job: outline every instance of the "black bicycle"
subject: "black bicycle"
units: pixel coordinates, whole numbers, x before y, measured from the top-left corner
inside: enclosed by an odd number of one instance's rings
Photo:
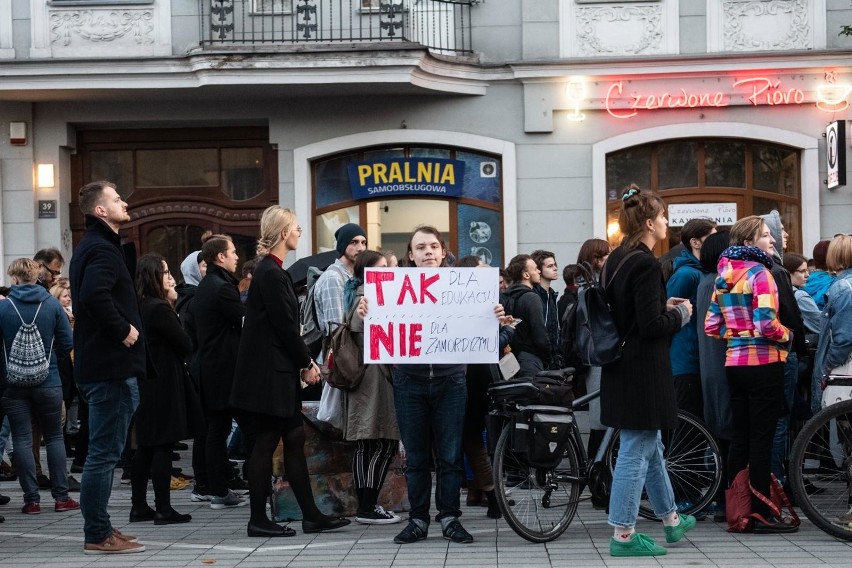
[[[807,422],[797,436],[792,447],[789,460],[789,482],[796,503],[813,523],[828,534],[852,542],[852,400],[845,400],[825,407]],[[830,384],[842,385],[847,394],[852,390],[852,378],[830,377]]]
[[[612,476],[618,454],[619,431],[611,428],[607,430],[596,457],[589,459],[573,412],[601,395],[599,391],[590,393],[567,404],[541,404],[540,389],[535,383],[543,379],[551,384],[556,380],[570,386],[574,369],[541,372],[532,380],[503,382],[491,387],[492,414],[501,418],[504,423],[494,451],[494,480],[498,504],[509,526],[521,537],[535,543],[549,542],[559,537],[570,526],[580,501],[591,498],[594,504],[604,507],[608,505]],[[667,466],[677,502],[683,506],[681,512],[691,514],[701,510],[714,498],[722,480],[722,462],[718,445],[701,421],[690,414],[678,412],[679,424],[674,430],[665,433]],[[552,444],[559,444],[560,455],[555,465],[540,466],[530,462],[531,450],[538,440],[539,446],[543,438],[547,440],[543,452]],[[644,495],[639,514],[648,519],[657,518]],[[588,496],[581,496],[586,486],[591,491]],[[546,438],[551,433],[559,438]]]

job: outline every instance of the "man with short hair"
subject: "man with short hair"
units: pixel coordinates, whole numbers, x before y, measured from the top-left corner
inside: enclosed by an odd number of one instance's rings
[[[553,252],[541,249],[533,251],[530,255],[540,272],[540,282],[532,287],[541,300],[544,314],[545,326],[551,347],[551,355],[549,360],[543,362],[546,368],[553,369],[559,369],[563,366],[560,351],[560,322],[557,302],[558,294],[552,287],[552,283],[559,278],[557,263]]]
[[[41,268],[38,281],[39,284],[49,291],[56,278],[60,276],[62,267],[65,261],[60,251],[56,248],[52,248],[41,249],[34,255],[33,260],[39,263]]]
[[[125,262],[119,231],[121,225],[130,220],[126,204],[121,198],[114,184],[105,180],[86,184],[79,192],[79,205],[85,217],[86,233],[75,251],[70,264],[71,292],[75,319],[74,348],[74,375],[80,392],[89,404],[89,447],[81,484],[80,498],[85,537],[84,552],[88,554],[119,554],[145,551],[145,546],[112,527],[107,509],[113,482],[113,474],[125,444],[129,423],[139,401],[137,379],[144,379],[147,371],[145,339],[140,333],[142,323],[134,282]]]
[[[335,323],[342,323],[345,317],[344,300],[344,287],[347,281],[352,278],[355,260],[358,254],[367,249],[366,234],[362,227],[352,222],[341,227],[335,232],[336,248],[339,258],[325,270],[315,283],[314,300],[319,328],[325,338],[329,337],[336,327]],[[324,352],[321,357],[326,357]]]
[[[516,326],[514,336],[510,344],[520,366],[519,376],[533,376],[544,369],[551,356],[551,347],[546,328],[542,304],[533,290],[533,286],[541,281],[541,272],[530,255],[523,254],[512,257],[506,269],[507,275],[513,283],[500,298],[507,314],[523,321]]]

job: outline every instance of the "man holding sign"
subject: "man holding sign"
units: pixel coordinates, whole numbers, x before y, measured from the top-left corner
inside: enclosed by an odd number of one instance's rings
[[[446,268],[447,252],[440,232],[432,226],[420,226],[411,235],[407,251],[409,265],[418,269],[368,269],[365,273],[365,297],[359,305],[358,314],[365,319],[365,363],[397,363],[394,372],[394,399],[400,432],[407,454],[406,477],[411,507],[409,523],[393,540],[401,545],[426,539],[430,520],[431,466],[434,444],[437,478],[435,499],[444,538],[459,543],[470,543],[474,539],[460,524],[460,492],[463,475],[461,446],[466,398],[466,363],[496,363],[498,359],[498,318],[504,314],[498,302],[498,274],[496,269],[466,268]]]

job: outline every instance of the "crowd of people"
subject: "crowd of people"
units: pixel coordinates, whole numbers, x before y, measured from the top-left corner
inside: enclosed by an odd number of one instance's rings
[[[56,512],[82,509],[86,554],[139,553],[145,544],[113,527],[107,509],[117,465],[124,460],[133,498],[129,521],[169,525],[193,520],[172,508],[170,494],[177,478],[194,479],[191,500],[217,510],[249,506],[248,537],[288,537],[296,532],[268,518],[274,451],[282,444],[283,469],[302,514],[302,532],[315,533],[344,528],[350,519],[324,514],[316,504],[306,458],[302,414],[303,388],[320,385],[328,366],[331,335],[344,321],[359,338],[369,309],[363,288],[365,268],[397,266],[396,255],[369,250],[365,229],[351,222],[335,232],[337,259],[320,274],[309,297],[323,341],[315,358],[301,336],[300,301],[307,301],[284,266],[287,255],[297,248],[302,232],[294,211],[272,205],[262,215],[256,254],[236,276],[240,259],[230,236],[209,234],[182,262],[176,279],[162,255],[147,252],[130,268],[118,232],[128,219],[127,206],[112,182],[91,182],[79,191],[87,231],[71,259],[69,279],[60,276],[65,261],[55,248],[13,261],[7,271],[12,283],[0,305],[4,371],[0,415],[11,434],[12,462],[24,494],[23,513],[40,513],[39,489],[50,489]],[[680,512],[692,504],[678,501],[666,470],[663,432],[676,427],[678,409],[703,419],[721,447],[728,481],[748,466],[752,488],[768,497],[771,473],[784,482],[792,408],[819,409],[823,377],[849,360],[852,346],[852,237],[840,234],[813,247],[813,261],[787,248],[787,234],[779,213],[745,217],[726,229],[709,219],[691,219],[680,230],[680,244],[658,261],[653,252],[670,239],[663,199],[632,185],[623,194],[619,222],[623,240],[614,250],[605,239],[590,239],[581,245],[576,261],[563,268],[564,293],[554,290],[560,274],[555,253],[542,249],[514,256],[500,272],[500,303],[494,306],[494,325],[500,329],[500,351],[514,354],[522,376],[573,365],[576,395],[601,390],[601,397],[589,405],[588,455],[595,456],[608,426],[620,429],[620,447],[612,484],[608,521],[614,530],[609,549],[613,556],[656,556],[667,550],[634,529],[643,492],[663,524],[666,542],[677,542],[703,517],[726,520],[724,486],[708,509],[691,516]],[[343,439],[352,443],[352,476],[358,524],[393,524],[403,520],[382,504],[381,492],[392,461],[403,445],[410,512],[395,542],[408,545],[428,537],[434,471],[436,516],[443,538],[460,544],[475,540],[461,523],[461,488],[467,484],[467,505],[485,505],[488,518],[500,518],[486,444],[487,386],[501,378],[497,365],[402,364],[367,366],[358,389],[339,394],[325,383],[321,396],[339,399],[336,421]],[[624,344],[620,359],[601,367],[585,367],[563,336],[569,313],[592,280],[601,282]],[[401,265],[425,268],[482,266],[479,257],[453,258],[440,231],[425,224],[412,230]],[[797,530],[754,498],[754,533],[777,533]],[[192,476],[173,468],[174,448],[187,439],[193,439]],[[229,463],[229,442],[246,456],[241,472]],[[12,370],[40,364],[37,384],[20,384],[34,369]],[[40,440],[46,448],[48,477],[41,481]],[[20,346],[36,329],[38,340],[22,353]],[[72,453],[71,472],[83,473],[80,484],[66,470]],[[150,480],[155,506],[147,501]],[[79,502],[68,494],[79,489]]]

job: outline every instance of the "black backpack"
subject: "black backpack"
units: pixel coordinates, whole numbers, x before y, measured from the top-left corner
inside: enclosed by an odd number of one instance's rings
[[[642,251],[634,250],[623,257],[609,278],[607,276],[607,267],[605,263],[600,280],[596,279],[590,266],[579,265],[587,285],[579,289],[577,302],[566,311],[566,323],[563,333],[563,348],[575,357],[585,366],[603,366],[619,360],[627,337],[621,337],[606,297],[605,283],[611,282],[629,258]]]

